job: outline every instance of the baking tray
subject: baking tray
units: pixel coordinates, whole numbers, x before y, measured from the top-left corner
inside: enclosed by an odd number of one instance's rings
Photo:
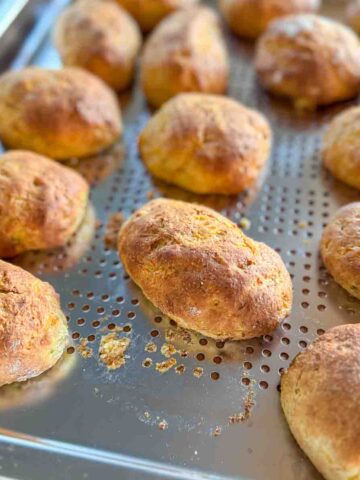
[[[261,184],[246,194],[235,198],[194,196],[162,184],[154,184],[137,155],[136,137],[151,114],[137,85],[120,98],[125,122],[124,155],[119,147],[95,159],[72,165],[89,175],[93,185],[91,197],[93,207],[80,233],[68,249],[24,256],[16,261],[53,284],[60,294],[73,336],[74,346],[55,370],[21,388],[9,388],[0,390],[0,474],[6,477],[31,480],[175,478],[308,480],[321,478],[292,439],[280,410],[278,388],[281,371],[288,366],[292,358],[330,326],[359,321],[359,304],[332,281],[320,261],[318,249],[322,228],[339,206],[359,198],[358,193],[336,182],[322,169],[319,155],[320,139],[324,127],[334,114],[349,106],[351,102],[314,113],[297,113],[285,102],[275,100],[259,89],[252,66],[253,46],[226,34],[232,63],[230,95],[247,105],[261,110],[270,120],[274,133],[274,146],[271,161]],[[250,341],[219,343],[180,330],[150,304],[126,274],[115,251],[103,245],[108,217],[119,210],[127,216],[151,197],[160,195],[207,203],[237,222],[246,217],[251,221],[249,235],[270,245],[280,253],[294,280],[294,303],[292,313],[272,335]],[[12,69],[31,64],[57,68],[61,64],[47,32],[67,0],[57,0],[49,3],[12,63]],[[110,372],[99,361],[97,353],[100,337],[123,326],[131,341],[125,367]],[[159,350],[167,339],[188,356],[175,355],[176,361],[187,369],[181,374],[173,369],[161,375],[153,365],[166,359]],[[344,4],[335,1],[326,3],[324,12],[339,17]],[[77,350],[84,337],[95,354],[85,359]],[[144,348],[150,340],[157,345],[157,352],[147,353]],[[152,358],[153,366],[145,368],[142,361]]]

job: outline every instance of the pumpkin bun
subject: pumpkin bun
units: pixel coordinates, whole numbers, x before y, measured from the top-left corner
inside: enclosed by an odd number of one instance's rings
[[[167,199],[155,199],[133,214],[121,228],[118,239],[119,254],[128,273],[150,301],[164,313],[175,320],[181,326],[219,340],[233,339],[237,340],[253,338],[273,331],[282,319],[289,314],[292,302],[292,286],[290,277],[279,255],[268,246],[248,238],[235,224],[216,212],[203,206]]]
[[[68,331],[66,319],[61,309],[58,296],[52,286],[40,280],[21,268],[0,260],[0,350],[1,354],[0,371],[0,385],[23,381],[39,375],[53,366],[59,359],[68,343]]]

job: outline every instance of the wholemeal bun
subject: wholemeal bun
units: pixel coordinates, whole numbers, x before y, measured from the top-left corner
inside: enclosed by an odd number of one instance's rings
[[[219,8],[230,28],[235,34],[245,38],[254,39],[264,32],[271,21],[283,16],[294,14],[315,12],[320,8],[321,0],[219,0]]]
[[[122,132],[121,115],[115,94],[98,78],[82,69],[68,67],[58,70],[48,70],[36,67],[30,67],[19,71],[10,71],[0,76],[0,139],[8,148],[27,149],[59,160],[68,158],[89,156],[102,150],[114,142]]]
[[[0,155],[0,257],[11,257],[25,251],[44,249],[62,246],[66,243],[82,222],[87,208],[89,189],[87,182],[77,173],[71,169],[45,157],[26,151],[10,151]]]
[[[79,0],[67,7],[58,19],[55,29],[54,40],[64,65],[81,67],[95,74],[116,90],[126,89],[132,81],[134,75],[136,58],[141,45],[141,35],[137,24],[127,12],[114,3],[101,0]]]
[[[140,27],[144,32],[148,32],[154,28],[164,17],[179,9],[187,8],[197,3],[200,0],[117,0],[118,4],[125,8],[135,19],[139,23]]]
[[[326,105],[354,97],[360,91],[360,42],[354,33],[344,25],[317,15],[305,14],[289,16],[274,21],[260,38],[257,47],[255,63],[260,81],[265,88],[274,94],[291,98],[298,108],[313,108],[319,105]]]
[[[333,277],[335,281],[345,289],[352,295],[360,300],[360,254],[360,202],[356,202],[342,207],[330,221],[323,233],[321,241],[321,254],[326,267]]]
[[[342,325],[331,329],[319,338],[304,352],[297,356],[281,379],[281,404],[289,426],[297,442],[326,480],[359,480],[360,474],[360,325]]]
[[[207,94],[188,93],[181,94],[170,100],[152,117],[140,135],[139,146],[141,157],[152,174],[164,180],[196,193],[205,194],[215,193],[226,194],[236,194],[251,186],[258,177],[269,155],[271,147],[271,131],[268,122],[260,113],[245,107],[236,101],[225,97]]]
[[[0,385],[8,384],[14,382],[23,381],[36,376],[51,368],[61,356],[68,342],[68,332],[66,319],[61,309],[58,296],[52,286],[38,279],[23,269],[0,260],[0,349],[1,353],[0,372]]]
[[[175,320],[182,327],[194,330],[215,339],[248,339],[272,332],[290,311],[292,300],[292,287],[290,277],[279,255],[268,246],[246,237],[236,225],[218,213],[203,206],[172,200],[158,199],[150,202],[134,214],[121,228],[118,240],[119,253],[125,267],[131,277],[140,287],[147,298],[164,313]]]
[[[157,108],[170,98],[181,92],[223,93],[227,89],[229,71],[227,54],[225,44],[220,29],[217,15],[214,11],[206,7],[197,7],[177,12],[164,19],[149,37],[145,45],[141,63],[141,83],[148,102]]]
[[[323,138],[322,153],[323,163],[335,177],[351,186],[360,189],[360,107],[354,107],[346,110],[335,117],[331,122]]]
[[[358,0],[352,0],[354,1],[350,1],[346,9],[345,17],[348,24],[357,34],[360,34],[360,1]]]

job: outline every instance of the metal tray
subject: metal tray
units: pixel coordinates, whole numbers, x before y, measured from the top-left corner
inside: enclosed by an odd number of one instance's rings
[[[78,168],[92,175],[93,186],[91,195],[97,221],[95,225],[91,213],[79,236],[68,249],[22,257],[19,262],[53,284],[60,294],[74,340],[74,351],[53,371],[22,387],[12,387],[0,390],[0,475],[22,479],[133,479],[146,478],[207,479],[237,478],[295,480],[320,478],[291,437],[280,409],[278,388],[280,373],[297,353],[330,326],[359,321],[359,304],[330,279],[319,259],[318,245],[323,226],[339,206],[358,198],[358,193],[334,181],[321,167],[319,147],[323,127],[334,114],[351,104],[343,104],[315,113],[296,113],[287,103],[272,99],[258,88],[252,65],[253,47],[227,34],[232,63],[230,96],[262,111],[270,120],[274,133],[274,147],[271,161],[262,184],[247,194],[237,198],[197,197],[152,181],[137,156],[136,137],[151,114],[138,87],[121,97],[126,128],[124,139],[126,153],[122,159],[112,151],[91,161],[82,162]],[[204,339],[194,334],[186,335],[150,305],[125,273],[116,252],[104,246],[103,238],[108,216],[120,210],[127,215],[147,201],[154,194],[208,203],[239,223],[244,216],[251,220],[249,235],[270,245],[279,251],[293,277],[295,294],[292,314],[272,335],[251,341],[223,344]],[[13,69],[32,64],[57,68],[60,62],[47,33],[66,0],[57,0],[49,4],[13,61]],[[131,341],[125,366],[110,373],[99,361],[97,353],[100,337],[124,325]],[[188,352],[187,357],[175,355],[178,363],[187,367],[181,375],[173,369],[161,375],[153,366],[165,359],[159,350],[168,337],[177,348]],[[80,338],[87,338],[95,354],[86,360],[78,352]],[[343,5],[335,1],[328,3],[324,11],[337,16]],[[143,349],[150,340],[158,346],[157,353],[148,353]],[[148,356],[155,362],[150,369],[141,365]],[[199,366],[203,371],[203,376],[193,376]]]

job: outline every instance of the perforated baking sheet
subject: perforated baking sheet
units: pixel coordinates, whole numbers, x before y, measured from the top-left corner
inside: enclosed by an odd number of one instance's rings
[[[339,206],[358,198],[358,193],[336,182],[321,167],[319,153],[320,138],[324,127],[334,114],[350,105],[344,104],[316,113],[297,113],[285,102],[273,99],[259,89],[252,65],[253,47],[227,34],[232,69],[229,95],[249,106],[261,110],[271,122],[274,134],[274,147],[269,167],[260,185],[246,195],[235,198],[194,196],[163,184],[155,184],[144,168],[137,154],[137,135],[151,114],[137,85],[121,97],[125,126],[124,142],[100,157],[73,165],[87,175],[93,185],[91,196],[92,207],[80,232],[66,250],[21,256],[17,262],[52,283],[60,294],[74,342],[64,362],[53,371],[20,388],[8,388],[0,390],[0,475],[24,479],[65,479],[214,478],[237,478],[289,480],[307,480],[320,478],[291,437],[280,410],[278,387],[281,370],[288,366],[292,358],[330,326],[359,321],[359,304],[331,280],[320,262],[318,244],[323,227]],[[237,222],[244,218],[251,220],[249,235],[270,245],[280,253],[292,276],[294,284],[294,302],[292,314],[273,334],[257,340],[222,344],[180,330],[148,302],[124,271],[116,252],[104,245],[107,218],[120,210],[126,217],[151,198],[160,195],[207,203]],[[31,64],[57,68],[61,64],[48,36],[51,24],[66,0],[51,3],[13,63],[16,69]],[[125,366],[110,372],[99,360],[98,349],[101,338],[110,332],[130,339]],[[165,342],[176,347],[176,366],[161,375],[155,365],[168,359],[160,351]],[[326,10],[337,17],[344,4],[327,2]]]

